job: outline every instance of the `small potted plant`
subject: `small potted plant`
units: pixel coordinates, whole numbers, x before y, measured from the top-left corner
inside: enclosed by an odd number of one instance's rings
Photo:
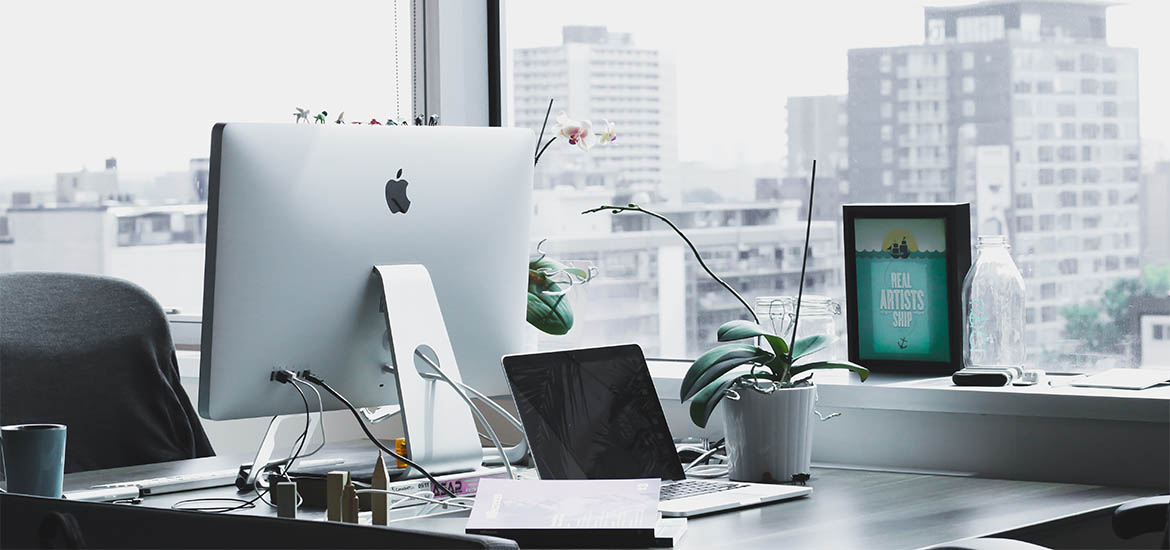
[[[716,334],[721,343],[700,356],[689,368],[680,386],[680,399],[690,402],[690,415],[696,426],[705,427],[716,406],[725,402],[724,423],[730,478],[737,481],[768,482],[803,481],[809,477],[816,386],[811,382],[811,371],[819,369],[847,369],[857,373],[863,382],[870,374],[864,367],[845,361],[801,361],[830,345],[835,335],[819,334],[799,339],[791,343],[762,327],[755,312],[737,292],[708,268],[695,246],[677,226],[659,214],[630,203],[627,207],[606,205],[583,212],[639,212],[666,222],[686,242],[701,267],[717,282],[737,298],[755,321],[733,320],[721,326]],[[797,335],[806,264],[802,268],[792,333]],[[809,204],[809,220],[806,228],[805,261],[807,257],[815,176],[814,162]]]

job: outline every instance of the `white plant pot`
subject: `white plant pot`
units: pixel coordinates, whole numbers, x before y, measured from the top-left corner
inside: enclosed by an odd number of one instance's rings
[[[724,397],[719,406],[724,408],[724,424],[730,479],[735,481],[758,482],[791,482],[795,474],[809,474],[811,463],[813,421],[816,390],[812,385],[799,387],[779,389],[767,394],[748,388],[737,388],[739,399]]]

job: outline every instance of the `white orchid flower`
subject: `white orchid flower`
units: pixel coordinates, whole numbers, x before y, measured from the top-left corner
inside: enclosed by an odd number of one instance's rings
[[[614,122],[603,119],[601,127],[603,131],[599,136],[598,145],[608,145],[616,140],[617,135]]]
[[[558,134],[568,140],[570,145],[576,145],[587,151],[590,147],[588,140],[591,128],[591,122],[587,120],[579,121],[568,117],[566,113],[562,111],[558,114],[556,130]]]

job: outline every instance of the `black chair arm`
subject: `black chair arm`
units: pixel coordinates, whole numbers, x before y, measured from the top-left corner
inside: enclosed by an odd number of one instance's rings
[[[1116,509],[1112,517],[1112,527],[1115,534],[1122,539],[1129,539],[1146,533],[1167,531],[1167,526],[1170,501],[1170,494],[1152,497],[1142,498],[1123,504]]]

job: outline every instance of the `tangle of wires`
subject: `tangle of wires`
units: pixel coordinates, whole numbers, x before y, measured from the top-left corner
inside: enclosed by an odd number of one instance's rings
[[[297,391],[304,404],[305,416],[305,426],[301,433],[293,443],[291,452],[284,460],[264,466],[253,465],[252,467],[266,467],[275,469],[269,479],[279,478],[287,479],[287,473],[297,459],[302,458],[301,454],[307,441],[310,437],[311,411],[308,399],[300,384],[304,384],[316,393],[318,404],[319,424],[322,430],[322,441],[313,451],[303,456],[310,456],[321,450],[325,443],[323,417],[323,400],[321,394],[311,385],[301,380],[289,371],[280,371],[289,375],[274,376],[274,381],[288,384]],[[171,508],[175,510],[208,512],[209,513],[226,513],[238,510],[254,508],[257,501],[262,501],[275,508],[276,504],[264,498],[270,491],[271,482],[268,486],[261,485],[261,476],[257,476],[255,484],[252,489],[257,495],[249,500],[238,498],[202,498],[182,500],[173,504]],[[297,508],[301,502],[301,498],[297,494]]]
[[[383,443],[371,432],[358,411],[349,400],[333,388],[322,378],[306,370],[301,373],[304,380],[321,387],[348,408],[369,440],[376,446],[387,454],[419,472],[431,482],[433,487],[440,489],[443,493],[452,498],[458,498],[456,494],[440,482],[424,468],[408,458],[388,447]],[[295,375],[288,371],[279,372],[287,372],[295,378]]]
[[[703,478],[715,478],[725,476],[728,472],[727,457],[725,453],[725,440],[721,439],[706,448],[702,446],[691,444],[682,444],[675,446],[681,461],[684,465],[683,471],[687,476]]]

